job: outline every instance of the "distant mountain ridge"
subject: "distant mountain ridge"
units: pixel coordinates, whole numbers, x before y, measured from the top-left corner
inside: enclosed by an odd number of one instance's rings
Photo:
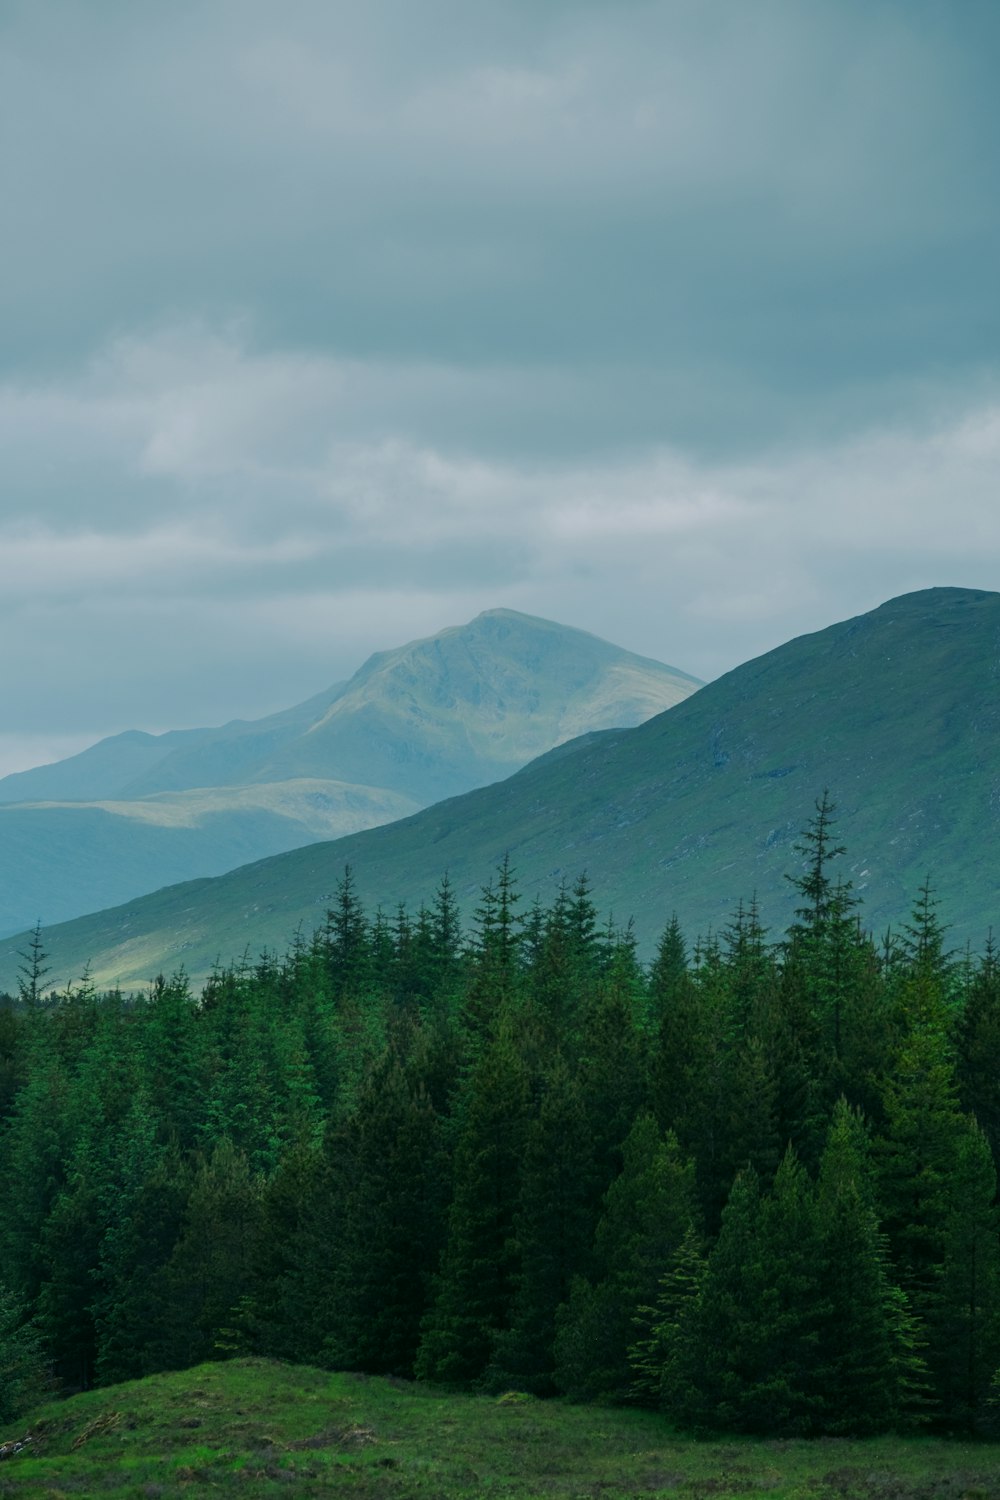
[[[907,919],[922,881],[930,873],[955,945],[982,943],[1000,908],[1000,594],[943,587],[904,596],[863,615],[791,642],[725,675],[675,707],[632,729],[594,734],[549,754],[503,782],[448,800],[396,823],[252,864],[218,879],[172,888],[46,932],[55,974],[69,979],[89,960],[100,982],[138,983],[181,962],[197,977],[215,961],[286,944],[300,921],[308,932],[320,922],[345,863],[351,863],[360,895],[371,905],[429,900],[444,870],[468,913],[506,850],[527,896],[550,898],[559,882],[588,871],[597,903],[623,920],[633,915],[644,953],[675,910],[690,934],[731,921],[738,901],[756,894],[765,923],[780,930],[795,898],[784,876],[800,863],[794,845],[825,788],[838,806],[837,836],[848,848],[842,871],[865,902],[861,918],[878,932]],[[0,984],[10,983],[17,944],[0,943]]]
[[[114,736],[67,760],[0,779],[0,933],[15,931],[40,918],[46,925],[186,879],[218,874],[242,863],[408,815],[431,802],[504,777],[539,754],[584,731],[637,722],[688,696],[700,684],[678,670],[622,650],[584,632],[509,610],[491,610],[471,622],[371,657],[349,681],[268,718],[151,736],[135,730]]]

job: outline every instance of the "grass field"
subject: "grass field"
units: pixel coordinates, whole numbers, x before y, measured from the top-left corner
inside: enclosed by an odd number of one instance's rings
[[[516,1395],[485,1398],[452,1395],[432,1388],[252,1359],[216,1364],[95,1391],[49,1405],[15,1429],[0,1433],[0,1443],[31,1432],[32,1442],[20,1455],[0,1462],[0,1497],[104,1497],[109,1500],[167,1500],[204,1495],[276,1496],[443,1497],[593,1497],[598,1500],[659,1496],[825,1500],[1000,1500],[1000,1447],[927,1439],[779,1441],[696,1441],[676,1436],[656,1414],[539,1402]]]

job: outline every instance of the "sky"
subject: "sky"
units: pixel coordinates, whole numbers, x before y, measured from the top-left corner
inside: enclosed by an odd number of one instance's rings
[[[708,679],[788,639],[935,583],[994,589],[1000,580],[1000,6],[989,0],[407,0],[2,0],[0,21],[0,773],[59,757],[125,727],[159,730],[264,715],[349,676],[368,655],[502,606],[560,620]]]

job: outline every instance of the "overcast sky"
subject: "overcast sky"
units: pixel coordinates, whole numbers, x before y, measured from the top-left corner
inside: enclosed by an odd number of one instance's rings
[[[0,772],[53,757],[128,726],[154,730],[256,716],[299,700],[350,674],[368,654],[504,605],[573,624],[707,678],[790,638],[933,583],[997,588],[1000,575],[1000,12],[996,0],[226,0],[2,0],[0,7]]]

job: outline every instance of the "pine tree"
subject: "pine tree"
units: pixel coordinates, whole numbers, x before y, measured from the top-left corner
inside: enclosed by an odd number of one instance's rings
[[[328,1319],[329,1291],[335,1267],[335,1222],[332,1218],[332,1188],[328,1161],[317,1142],[301,1139],[288,1145],[272,1175],[262,1184],[260,1204],[260,1230],[251,1247],[250,1289],[234,1307],[234,1320],[241,1345],[251,1353],[302,1363],[320,1364]]]
[[[701,1428],[706,1405],[703,1390],[700,1332],[702,1291],[706,1272],[706,1255],[701,1237],[692,1223],[666,1264],[653,1301],[639,1308],[635,1326],[639,1331],[627,1353],[632,1373],[631,1395],[645,1405],[662,1408],[673,1423],[693,1429]]]
[[[207,1083],[207,1071],[200,1053],[200,1035],[194,1001],[185,975],[181,971],[166,982],[161,975],[154,981],[147,1005],[140,1015],[143,1083],[163,1139],[174,1139],[182,1152],[194,1148],[200,1131]]]
[[[990,1143],[995,1163],[1000,1165],[1000,994],[1000,960],[990,934],[983,956],[973,973],[964,1004],[956,1019],[955,1030],[956,1068],[961,1104],[964,1110],[974,1115]]]
[[[11,1115],[16,1095],[23,1082],[25,1028],[19,1019],[12,1005],[0,1002],[0,1133]]]
[[[827,1316],[823,1320],[821,1354],[823,1412],[822,1425],[826,1432],[858,1435],[883,1431],[906,1421],[927,1377],[917,1349],[914,1326],[904,1296],[893,1282],[886,1243],[877,1220],[870,1146],[862,1120],[842,1099],[836,1107],[820,1165],[817,1193],[821,1243],[820,1271]]]
[[[25,1304],[16,1297],[4,1282],[0,1280],[0,1422],[5,1424],[16,1419],[43,1395],[47,1382],[47,1370],[39,1337],[29,1318]]]
[[[559,1312],[555,1373],[557,1386],[574,1399],[612,1398],[623,1401],[632,1395],[634,1374],[629,1355],[650,1308],[656,1301],[663,1267],[669,1264],[695,1221],[696,1199],[693,1165],[684,1159],[672,1132],[664,1140],[653,1116],[645,1112],[637,1118],[623,1147],[623,1170],[607,1191],[595,1237],[592,1274],[574,1279],[568,1302]]]
[[[474,1054],[486,1046],[495,1034],[498,1017],[509,1010],[521,989],[522,923],[515,909],[521,898],[517,889],[515,872],[510,866],[509,855],[505,854],[495,885],[491,881],[483,888],[481,902],[476,911],[476,923],[466,989],[461,1009],[461,1017],[470,1050]]]
[[[164,1320],[163,1271],[178,1238],[190,1183],[175,1142],[159,1141],[157,1123],[150,1101],[140,1093],[119,1139],[113,1162],[105,1163],[98,1192],[101,1233],[88,1303],[93,1314],[97,1344],[95,1366],[101,1384],[139,1377],[164,1366]]]
[[[335,902],[328,912],[324,936],[324,949],[334,997],[339,1002],[348,997],[355,999],[363,992],[370,979],[372,971],[372,949],[370,928],[361,902],[357,894],[353,871],[348,863],[337,886]]]
[[[163,1364],[169,1368],[183,1368],[230,1352],[239,1342],[240,1313],[251,1293],[260,1223],[261,1182],[244,1153],[224,1138],[196,1164],[177,1242],[162,1272],[162,1293],[166,1307],[162,1337]]]
[[[18,996],[21,1004],[30,1010],[37,1010],[43,1002],[42,981],[50,971],[45,962],[47,955],[44,948],[40,919],[33,928],[28,941],[27,951],[18,951],[22,962],[18,970]]]
[[[710,1254],[700,1295],[696,1337],[701,1366],[697,1379],[700,1414],[705,1423],[742,1431],[786,1435],[810,1433],[822,1425],[822,1395],[819,1376],[820,1329],[825,1312],[821,1270],[818,1222],[812,1185],[791,1150],[780,1165],[771,1194],[762,1200],[754,1172],[740,1173],[724,1213],[718,1241]]]
[[[527,1126],[514,1225],[514,1247],[517,1259],[514,1299],[509,1327],[497,1329],[486,1380],[493,1390],[511,1385],[540,1394],[552,1394],[553,1347],[557,1309],[568,1297],[572,1280],[586,1269],[594,1227],[593,1163],[587,1148],[587,1119],[580,1085],[558,1055],[550,1066],[538,1112]]]
[[[75,1125],[71,1113],[71,1081],[57,1051],[55,1033],[42,1016],[33,1015],[25,1028],[24,1045],[25,1081],[15,1096],[10,1120],[0,1139],[0,1166],[4,1188],[4,1210],[0,1218],[0,1263],[14,1299],[32,1306],[37,1298],[43,1274],[38,1252],[43,1227],[66,1178],[66,1163],[71,1151]]]
[[[919,1320],[924,1325],[934,1300],[944,1252],[945,1229],[949,1210],[949,1184],[963,1127],[958,1107],[957,1086],[942,1015],[919,1010],[910,1017],[912,1030],[902,1043],[884,1085],[884,1128],[878,1144],[879,1196],[896,1272]]]
[[[681,962],[680,928],[673,922],[663,937],[649,980],[650,1014],[657,1027],[649,1067],[649,1098],[662,1130],[675,1131],[682,1150],[694,1160],[705,1221],[708,1229],[715,1229],[732,1180],[733,1162],[727,1158],[725,1134],[722,1125],[728,1106],[725,1067],[728,1014],[724,970],[717,944],[698,947],[694,972]]]
[[[401,1060],[390,1052],[375,1067],[363,1086],[354,1115],[342,1124],[331,1141],[334,1192],[338,1210],[336,1266],[329,1286],[326,1347],[330,1361],[338,1366],[406,1377],[412,1375],[432,1275],[440,1254],[446,1188],[440,1123],[426,1092],[407,1075]]]
[[[977,1433],[989,1430],[992,1414],[988,1409],[990,1380],[1000,1363],[1000,1219],[996,1205],[997,1175],[988,1141],[974,1120],[964,1118],[947,1187],[948,1198],[939,1277],[928,1313],[929,1346],[928,1361],[934,1376],[942,1419],[950,1426]]]
[[[488,1364],[496,1336],[510,1323],[517,1267],[514,1233],[525,1135],[530,1109],[530,1080],[509,1027],[503,1025],[492,1043],[475,1060],[456,1105],[456,1134],[453,1159],[453,1193],[440,1272],[435,1279],[433,1303],[425,1319],[415,1370],[418,1378],[459,1383],[479,1379]]]

